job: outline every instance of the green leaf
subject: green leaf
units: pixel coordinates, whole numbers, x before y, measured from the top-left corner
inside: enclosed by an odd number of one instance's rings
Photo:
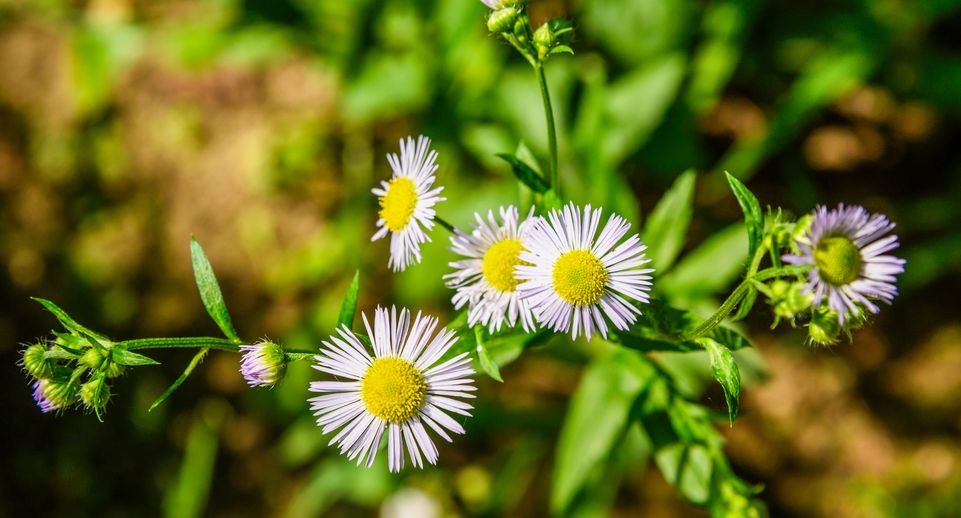
[[[515,156],[507,153],[500,153],[496,155],[511,165],[511,168],[516,177],[525,185],[533,191],[537,193],[545,193],[550,187],[549,183],[539,174],[527,164]]]
[[[695,504],[704,505],[708,503],[711,487],[712,464],[710,452],[707,448],[699,444],[675,443],[658,450],[655,455],[655,461],[667,481],[685,498]]]
[[[740,375],[738,366],[730,350],[725,346],[710,338],[703,337],[696,340],[708,351],[711,361],[712,371],[715,378],[722,387],[727,404],[730,423],[731,427],[738,412],[739,405]]]
[[[124,349],[117,347],[110,349],[111,359],[118,364],[126,366],[135,366],[160,365],[160,363],[146,356]]]
[[[564,202],[556,193],[554,190],[548,190],[543,197],[544,208],[547,210],[559,210],[563,208]]]
[[[703,350],[703,346],[694,341],[684,339],[701,323],[702,318],[694,313],[669,306],[659,299],[653,297],[650,302],[639,306],[642,312],[636,324],[624,331],[615,330],[613,335],[616,342],[626,347],[644,352],[687,352]],[[706,335],[723,344],[733,351],[750,345],[749,341],[734,330],[718,325]]]
[[[725,172],[727,180],[739,203],[743,211],[748,238],[748,257],[753,257],[756,251],[761,245],[764,233],[764,216],[759,203],[757,199],[751,191],[739,180],[728,172]]]
[[[548,54],[549,55],[559,54],[564,53],[574,55],[574,52],[572,48],[566,45],[557,45],[552,48]]]
[[[45,309],[52,313],[65,328],[72,333],[79,334],[85,334],[93,337],[102,342],[110,342],[105,336],[95,332],[83,326],[74,320],[63,310],[50,300],[36,297],[31,297],[31,299],[43,305]]]
[[[199,242],[192,238],[190,245],[191,256],[196,284],[203,303],[208,313],[227,338],[240,342],[239,337],[234,329],[219,286],[211,265]]]
[[[359,282],[359,270],[357,270],[346,293],[341,306],[337,322],[337,329],[345,325],[351,329],[356,312],[358,302]]]
[[[478,360],[481,367],[489,376],[499,382],[503,382],[498,365],[490,356],[483,342],[483,328],[475,325],[474,330]]]
[[[579,491],[596,469],[602,468],[619,438],[624,434],[634,402],[653,376],[654,368],[644,357],[635,352],[619,348],[609,355],[595,360],[587,367],[573,397],[559,437],[556,461],[553,473],[551,507],[555,513],[560,514],[570,506]]]
[[[646,221],[643,234],[643,241],[648,247],[648,251],[652,260],[653,267],[662,275],[669,270],[684,244],[688,227],[692,216],[693,209],[692,205],[695,183],[695,174],[693,170],[688,170],[677,178],[671,188],[663,195]]]
[[[206,355],[209,351],[209,348],[201,348],[194,356],[186,368],[170,387],[154,401],[148,409],[148,413],[153,410],[162,403],[176,390],[180,387]]]

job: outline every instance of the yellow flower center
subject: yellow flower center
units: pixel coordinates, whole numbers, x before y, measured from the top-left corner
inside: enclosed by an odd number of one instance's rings
[[[836,286],[846,285],[856,280],[860,275],[862,260],[860,251],[854,243],[846,237],[840,236],[821,238],[814,251],[814,261],[819,270],[820,277],[829,284]]]
[[[522,264],[529,265],[529,263],[519,260],[519,255],[523,247],[520,241],[516,239],[504,239],[492,245],[484,255],[482,265],[482,273],[487,282],[496,289],[503,292],[514,292],[519,283],[514,276],[515,265]]]
[[[417,415],[426,397],[427,386],[422,373],[409,361],[395,357],[382,357],[374,360],[365,373],[361,385],[361,399],[369,412],[382,420],[395,423],[406,421]]]
[[[604,294],[608,278],[608,274],[600,260],[587,250],[573,250],[563,254],[554,262],[552,275],[554,289],[562,299],[572,304],[580,306],[596,303]]]
[[[385,222],[390,231],[396,232],[404,228],[414,213],[418,199],[416,189],[413,181],[405,177],[398,177],[389,181],[386,194],[379,199],[380,208],[379,215]]]

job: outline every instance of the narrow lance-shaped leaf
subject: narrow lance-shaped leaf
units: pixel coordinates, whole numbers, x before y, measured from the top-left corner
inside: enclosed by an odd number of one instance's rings
[[[677,178],[672,186],[661,198],[648,218],[644,228],[643,241],[647,246],[654,268],[661,274],[665,273],[671,266],[683,247],[693,210],[692,206],[695,183],[695,174],[693,170],[688,170]]]
[[[154,401],[148,409],[148,413],[165,401],[174,391],[178,389],[197,366],[203,359],[209,351],[209,348],[201,348],[194,356],[186,368],[170,387]]]
[[[359,270],[357,270],[354,275],[343,300],[340,310],[337,323],[337,329],[345,325],[351,329],[356,312],[358,302],[359,284]]]
[[[533,191],[537,193],[543,193],[550,189],[550,185],[543,177],[527,164],[515,156],[507,153],[499,153],[496,156],[504,160],[511,165],[511,168],[516,177],[525,185]]]
[[[126,366],[135,366],[158,365],[161,364],[153,359],[141,354],[117,347],[110,350],[112,360],[118,364]]]
[[[759,202],[752,192],[739,180],[729,173],[725,172],[727,180],[739,203],[744,214],[749,246],[748,253],[749,258],[753,257],[756,251],[761,245],[763,239],[764,229],[764,217]]]
[[[703,337],[696,340],[708,351],[710,357],[713,375],[723,389],[729,412],[729,418],[731,427],[738,412],[739,405],[740,375],[738,366],[730,350],[725,346],[710,338]]]
[[[503,382],[497,363],[491,357],[487,349],[484,345],[483,332],[483,328],[475,325],[474,330],[478,360],[481,367],[489,376],[499,382]]]
[[[200,244],[192,237],[190,245],[191,256],[195,279],[202,301],[208,313],[226,336],[238,343],[240,340],[233,326],[217,280],[210,262]]]
[[[46,299],[35,297],[31,297],[31,299],[43,305],[45,309],[52,313],[65,328],[72,333],[89,335],[95,338],[99,341],[108,341],[106,337],[87,328],[77,322],[72,318],[63,310],[53,302]]]

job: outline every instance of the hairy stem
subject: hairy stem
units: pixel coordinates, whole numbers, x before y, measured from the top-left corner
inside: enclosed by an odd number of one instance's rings
[[[239,345],[231,340],[212,337],[178,337],[176,338],[156,338],[136,339],[119,342],[117,345],[129,350],[160,348],[209,348],[233,352],[239,352]]]

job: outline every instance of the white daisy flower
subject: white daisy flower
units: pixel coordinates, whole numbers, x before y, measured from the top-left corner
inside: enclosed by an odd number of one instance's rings
[[[371,190],[379,198],[378,229],[370,240],[375,241],[391,233],[389,267],[395,271],[401,271],[421,261],[420,245],[431,240],[427,234],[434,226],[435,211],[432,206],[446,198],[438,196],[444,187],[432,188],[435,180],[437,152],[429,149],[431,139],[419,135],[416,146],[412,137],[400,141],[400,155],[388,154],[387,158],[393,172],[390,181],[381,181],[381,186]]]
[[[445,276],[449,287],[457,289],[451,301],[457,310],[468,304],[468,322],[471,327],[478,323],[487,327],[493,333],[499,330],[505,322],[510,327],[514,327],[519,319],[524,329],[529,332],[535,327],[527,301],[521,300],[516,289],[519,282],[515,275],[515,266],[521,263],[519,256],[524,246],[524,234],[533,222],[533,208],[524,222],[518,223],[518,209],[513,206],[499,208],[501,223],[496,220],[493,211],[489,211],[486,220],[479,214],[475,213],[477,226],[469,235],[458,229],[451,238],[451,251],[467,258],[449,263],[456,271]]]
[[[639,267],[651,261],[643,253],[647,249],[636,233],[618,244],[630,229],[630,223],[613,213],[595,240],[603,209],[591,210],[590,204],[582,209],[571,203],[560,211],[552,210],[546,219],[538,218],[526,235],[527,250],[520,253],[521,264],[516,267],[516,277],[522,281],[517,287],[522,298],[528,301],[538,323],[559,332],[570,332],[574,339],[582,332],[589,339],[596,329],[606,339],[608,330],[607,318],[617,329],[625,330],[635,321],[640,312],[629,299],[648,303],[653,269]]]
[[[460,354],[438,365],[434,365],[457,340],[454,331],[443,329],[434,337],[438,319],[418,313],[410,326],[410,312],[406,309],[396,310],[377,307],[372,328],[365,314],[363,318],[371,344],[373,354],[349,328],[342,326],[337,335],[324,342],[313,368],[346,380],[311,382],[310,391],[323,394],[308,400],[324,434],[340,429],[330,442],[338,445],[341,453],[360,464],[366,459],[367,468],[373,464],[382,436],[387,434],[389,470],[395,473],[404,467],[405,445],[412,464],[423,468],[423,460],[436,465],[438,451],[426,430],[425,424],[450,443],[449,431],[461,435],[466,431],[448,412],[468,416],[472,406],[458,399],[474,397],[473,392],[471,359],[467,353]]]

